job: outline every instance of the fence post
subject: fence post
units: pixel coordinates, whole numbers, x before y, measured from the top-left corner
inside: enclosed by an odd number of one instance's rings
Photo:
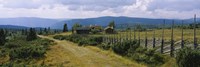
[[[134,27],[134,40],[136,40],[136,35],[135,24]]]
[[[173,51],[174,53],[174,37],[173,39],[174,35],[174,28],[173,30],[174,26],[174,20],[172,21],[171,34],[171,45],[170,56],[173,57],[174,55]]]
[[[155,31],[154,29],[153,36],[153,48],[155,48]]]
[[[121,28],[120,39],[120,43],[122,46],[122,30]],[[121,27],[122,29],[122,24]]]
[[[165,19],[163,23],[162,33],[162,37],[161,48],[161,53],[163,53],[164,43],[164,31],[165,23]]]
[[[128,27],[129,27],[127,23],[126,28],[127,26],[126,31],[126,39],[127,41],[129,37],[128,36]]]
[[[130,36],[129,35],[130,38],[130,42],[132,39],[132,31],[130,26],[130,32],[129,30],[130,34],[129,32]]]
[[[145,48],[147,48],[148,41],[147,36],[147,31],[146,29],[145,36]]]
[[[139,46],[140,44],[140,30],[139,32],[139,36],[138,41],[139,39]]]
[[[197,48],[198,45],[197,44],[196,31],[196,13],[194,16],[194,48]]]
[[[182,19],[182,27],[181,25],[182,29],[181,40],[181,48],[184,48],[184,41],[183,34],[184,36],[183,31],[183,23],[184,21]]]

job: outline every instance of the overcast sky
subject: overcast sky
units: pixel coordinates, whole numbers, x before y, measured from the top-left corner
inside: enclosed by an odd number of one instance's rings
[[[200,0],[0,0],[0,18],[20,17],[31,17],[50,18],[87,18],[105,16],[125,16],[134,17],[153,18],[168,18],[181,19],[192,18],[195,13],[199,18],[200,14]]]

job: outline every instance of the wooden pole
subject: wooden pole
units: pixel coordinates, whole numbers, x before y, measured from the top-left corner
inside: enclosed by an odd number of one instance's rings
[[[182,29],[181,40],[181,48],[184,48],[184,41],[183,34],[184,36],[183,31],[183,23],[184,21],[182,19],[182,27],[181,25]]]
[[[153,48],[155,48],[155,31],[154,29],[153,36]]]
[[[145,33],[145,48],[147,48],[148,41],[147,36],[147,30]]]
[[[170,56],[173,57],[174,56],[174,52],[173,54],[174,50],[174,28],[173,30],[174,26],[174,20],[172,21],[171,34],[171,47]]]
[[[121,24],[121,28],[120,39],[119,37],[120,41],[120,44],[122,44],[122,26]]]
[[[194,16],[194,48],[197,48],[198,45],[197,44],[196,31],[196,13]]]
[[[128,30],[127,28],[126,30],[126,39],[127,41],[129,37],[128,36]],[[127,23],[126,27],[127,26],[128,29],[128,27],[129,27]]]
[[[135,28],[136,28],[134,24],[134,40],[136,40],[136,32]]]
[[[141,44],[140,41],[140,30],[139,32],[139,36],[138,41],[139,39],[139,46]]]
[[[129,35],[130,39],[131,41],[132,39],[132,31],[130,26],[130,34],[129,32],[130,36]]]
[[[162,34],[162,38],[161,47],[161,53],[163,53],[164,43],[164,31],[165,23],[165,19],[163,22]]]

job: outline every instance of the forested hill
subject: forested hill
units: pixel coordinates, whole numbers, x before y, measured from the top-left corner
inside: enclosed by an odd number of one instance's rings
[[[51,27],[59,29],[62,29],[62,25],[65,23],[67,23],[69,28],[70,28],[74,25],[72,24],[79,23],[82,25],[88,26],[89,25],[96,25],[107,26],[109,22],[114,21],[116,22],[114,23],[118,26],[120,26],[122,24],[127,24],[132,25],[136,24],[151,25],[161,25],[163,23],[163,19],[158,19],[142,18],[126,17],[116,17],[107,16],[103,17],[94,18],[80,19],[75,19],[62,21],[58,23],[57,23],[52,26]],[[166,19],[166,24],[171,24],[172,20],[175,20],[175,24],[180,24],[181,22],[181,20],[177,19]],[[185,24],[189,24],[193,22],[193,19],[185,19]]]

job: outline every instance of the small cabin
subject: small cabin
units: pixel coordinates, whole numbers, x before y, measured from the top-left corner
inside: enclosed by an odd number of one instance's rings
[[[81,28],[77,28],[76,31],[77,34],[89,34],[91,30],[89,27],[79,27]]]
[[[112,27],[106,27],[104,30],[106,34],[114,34],[114,28]]]

